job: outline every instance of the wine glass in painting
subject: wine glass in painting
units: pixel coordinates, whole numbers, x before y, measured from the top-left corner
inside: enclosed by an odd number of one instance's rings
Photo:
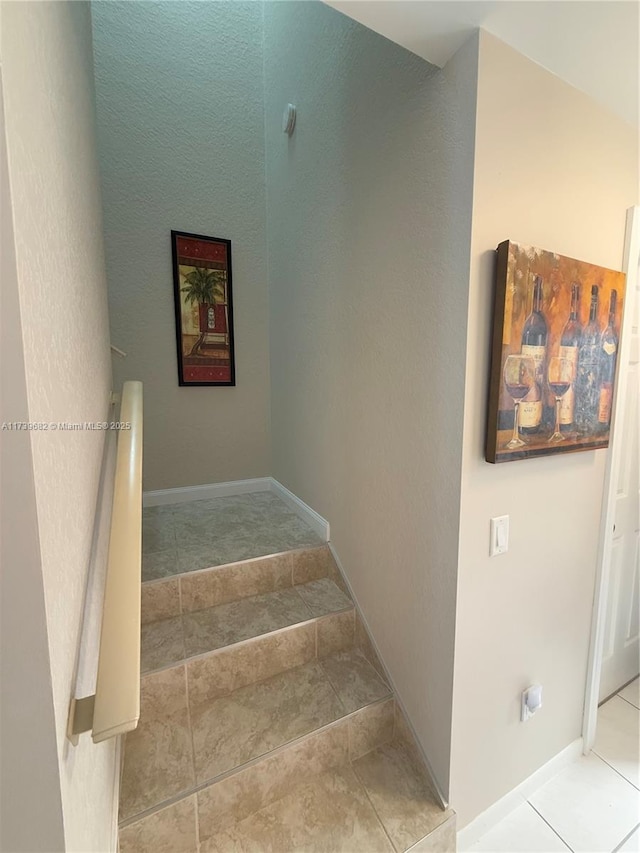
[[[548,381],[549,387],[555,397],[555,429],[552,435],[548,438],[548,443],[557,443],[565,441],[567,437],[560,431],[560,418],[561,402],[562,398],[570,388],[574,378],[574,362],[568,359],[560,357],[552,357],[549,362],[548,369]]]
[[[507,356],[503,371],[503,377],[506,389],[514,402],[514,423],[512,436],[505,449],[513,449],[525,446],[527,442],[519,435],[519,409],[521,401],[529,392],[535,381],[535,361],[529,356],[516,354]]]

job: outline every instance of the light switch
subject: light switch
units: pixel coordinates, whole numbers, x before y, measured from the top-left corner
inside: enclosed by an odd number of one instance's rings
[[[491,518],[490,523],[490,556],[494,556],[508,551],[509,531],[509,515]]]

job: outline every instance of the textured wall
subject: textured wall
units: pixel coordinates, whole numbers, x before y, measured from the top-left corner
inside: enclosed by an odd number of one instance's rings
[[[145,386],[145,490],[262,476],[270,473],[269,412],[268,301],[266,264],[262,15],[262,3],[102,2],[93,6],[96,83],[112,339],[129,357],[114,363],[116,385],[126,378],[141,379]],[[171,229],[232,239],[237,388],[178,388],[170,236]]]
[[[580,735],[606,450],[494,465],[483,462],[490,347],[493,251],[499,242],[510,239],[613,268],[621,268],[626,208],[635,203],[637,186],[637,136],[633,129],[578,91],[484,32],[480,50],[463,458],[452,762],[452,801],[461,827]],[[489,517],[510,514],[510,546],[507,555],[488,558]],[[544,708],[531,722],[519,723],[520,690],[537,681],[544,686]]]
[[[21,431],[2,434],[0,465],[2,473],[1,481],[2,534],[0,541],[0,645],[1,652],[0,732],[0,850],[16,853],[59,853],[64,850],[64,835],[52,687],[30,433]],[[1,372],[0,421],[28,421],[26,382],[8,171],[5,146],[4,113],[0,104],[0,188],[2,207],[0,245],[0,279],[2,283],[2,310],[0,314],[0,366]],[[38,821],[33,820],[33,801],[38,803]]]
[[[335,546],[443,790],[448,787],[464,363],[468,278],[477,45],[469,43],[442,72],[320,3],[268,3],[265,8],[265,70],[269,262],[270,266],[273,475],[330,521]],[[297,126],[291,141],[281,131],[282,110],[289,100],[298,106]]]
[[[2,57],[8,155],[12,200],[29,419],[35,422],[104,420],[111,388],[111,374],[99,180],[95,137],[90,18],[88,4],[77,2],[3,4]],[[114,848],[115,742],[94,745],[86,736],[75,749],[64,738],[72,690],[104,440],[102,432],[49,432],[32,433],[33,470],[44,589],[66,850],[87,853]],[[33,802],[28,819],[34,820]]]

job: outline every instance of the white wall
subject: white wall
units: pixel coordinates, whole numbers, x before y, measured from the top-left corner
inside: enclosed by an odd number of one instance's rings
[[[488,386],[494,248],[507,238],[615,269],[621,266],[626,208],[637,200],[637,136],[634,130],[581,93],[484,32],[480,41],[471,272],[465,401],[454,696],[451,801],[463,826],[580,735],[606,450],[493,465],[483,462]],[[488,558],[489,517],[504,514],[511,516],[509,553]],[[520,690],[537,681],[544,686],[544,707],[530,722],[519,723]]]
[[[18,2],[3,4],[2,65],[9,172],[12,199],[28,418],[31,422],[100,421],[105,419],[111,387],[111,374],[99,180],[95,137],[90,16],[86,2]],[[32,432],[31,447],[55,727],[55,749],[64,822],[65,850],[86,853],[114,849],[115,804],[113,799],[116,765],[114,740],[95,747],[86,735],[74,749],[65,738],[69,703],[75,684],[75,668],[104,441],[104,432]],[[40,679],[47,662],[44,651],[26,669],[29,680]],[[36,605],[26,621],[22,631],[42,632]],[[40,802],[33,798],[23,820],[38,822]],[[33,528],[8,530],[9,536],[35,535]],[[24,595],[35,568],[25,564]],[[22,702],[34,701],[39,693],[24,692]],[[60,849],[60,838],[50,837],[50,849]],[[25,757],[37,743],[22,742]],[[27,504],[23,524],[34,523]],[[43,751],[43,774],[52,758]],[[11,434],[2,434],[10,453]],[[29,558],[37,559],[37,540]],[[33,829],[25,827],[25,839]]]
[[[199,3],[100,2],[93,4],[96,83],[112,337],[113,343],[128,353],[128,359],[114,361],[116,385],[126,378],[141,379],[145,386],[145,490],[262,476],[270,473],[269,408],[268,303],[265,213],[262,3],[245,2]],[[171,229],[232,239],[236,387],[178,387],[170,237]]]
[[[273,475],[331,522],[332,539],[389,670],[445,793],[448,783],[462,425],[462,395],[468,278],[477,46],[473,40],[441,71],[320,3],[268,3],[265,8],[265,66],[268,226],[270,278]],[[299,107],[295,133],[290,141],[281,131],[282,110],[289,101]]]

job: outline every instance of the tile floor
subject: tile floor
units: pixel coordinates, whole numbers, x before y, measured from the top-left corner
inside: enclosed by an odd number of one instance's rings
[[[143,582],[177,574],[299,548],[323,544],[323,540],[270,491],[144,508],[143,513]]]
[[[599,708],[597,736],[593,752],[588,756],[580,758],[551,779],[497,825],[462,853],[567,853],[627,853],[640,851],[640,680],[636,679]]]

